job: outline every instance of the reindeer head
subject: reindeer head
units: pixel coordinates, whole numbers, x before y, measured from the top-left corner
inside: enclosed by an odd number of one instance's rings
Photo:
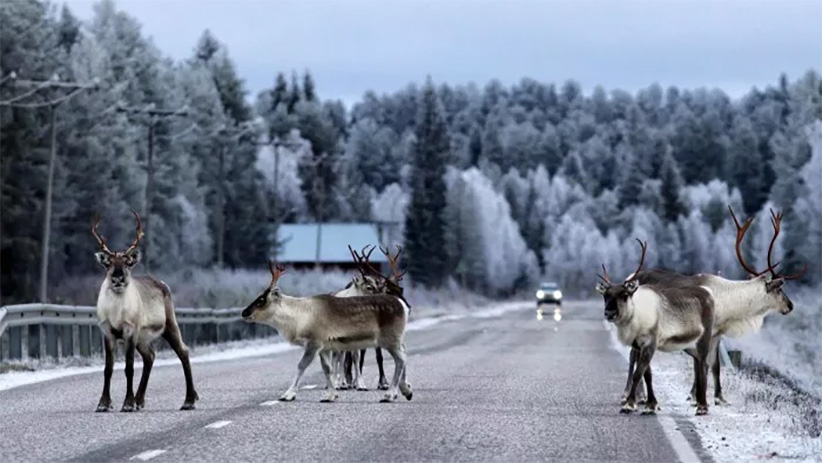
[[[636,271],[626,280],[620,284],[613,284],[609,278],[604,263],[602,266],[604,274],[599,276],[602,281],[597,283],[596,289],[603,297],[605,304],[604,316],[609,322],[618,323],[631,315],[632,308],[631,299],[639,286],[639,282],[637,278],[639,272],[642,268],[647,248],[647,244],[637,239],[640,245],[642,252],[639,265]]]
[[[104,238],[99,234],[98,229],[100,215],[96,215],[93,225],[92,231],[100,246],[100,251],[96,252],[95,256],[98,262],[106,268],[107,272],[107,277],[110,289],[117,293],[123,292],[130,282],[131,276],[131,269],[140,261],[141,255],[140,251],[137,247],[143,235],[140,218],[138,214],[132,210],[137,222],[136,238],[128,249],[123,252],[113,252],[108,248]]]
[[[793,303],[788,297],[783,288],[785,281],[797,279],[801,277],[807,269],[807,263],[799,273],[792,275],[780,275],[776,270],[780,263],[772,264],[772,254],[781,226],[782,214],[775,212],[771,209],[771,221],[774,232],[770,244],[767,256],[767,262],[768,266],[764,271],[758,272],[744,261],[741,249],[741,244],[747,231],[753,222],[753,218],[748,218],[741,226],[729,204],[728,208],[737,229],[736,243],[735,247],[738,260],[752,281],[757,281],[761,290],[761,303],[768,308],[779,312],[784,315],[790,313],[793,309]]]
[[[285,272],[285,268],[281,265],[276,265],[271,261],[269,261],[269,266],[272,277],[269,287],[265,290],[249,305],[245,308],[241,314],[244,320],[248,322],[252,322],[266,318],[269,312],[278,306],[283,296],[278,284],[278,280]]]
[[[405,272],[399,272],[397,266],[397,262],[402,252],[402,248],[397,244],[397,254],[392,256],[388,248],[379,248],[385,254],[388,259],[392,274],[388,277],[385,276],[371,265],[369,261],[370,256],[375,248],[373,245],[366,253],[367,246],[363,248],[359,254],[349,246],[349,250],[361,274],[352,281],[352,285],[365,294],[385,294],[403,298],[404,289],[400,284]]]

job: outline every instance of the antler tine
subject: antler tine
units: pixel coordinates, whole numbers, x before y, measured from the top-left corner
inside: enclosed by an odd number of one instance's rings
[[[363,277],[367,276],[363,269],[362,259],[364,259],[349,245],[348,244],[348,248],[357,267],[359,271]]]
[[[376,248],[376,246],[372,245],[370,250],[368,250],[367,255],[365,250],[370,246],[368,245],[367,245],[363,247],[361,251],[363,258],[367,261],[369,260],[371,255]]]
[[[270,285],[272,288],[276,286],[279,279],[286,271],[284,267],[280,264],[275,265],[273,260],[269,260],[269,268],[272,275],[272,279]]]
[[[396,255],[392,256],[388,247],[384,248],[380,245],[380,249],[389,261],[389,265],[393,277],[395,282],[399,282],[402,278],[406,272],[398,272],[397,266],[397,262],[399,258],[402,253],[402,247],[397,244],[396,246],[398,251]]]
[[[597,274],[598,277],[605,283],[610,285],[611,283],[610,279],[609,278],[605,264],[602,264],[602,267],[604,276],[602,275]]]
[[[136,219],[137,224],[136,233],[136,237],[131,246],[127,249],[125,253],[127,254],[131,252],[136,249],[138,245],[144,234],[142,227],[141,220],[139,214],[131,208],[131,212],[132,212]]]
[[[758,272],[746,263],[743,257],[741,249],[741,244],[747,231],[751,225],[753,220],[752,218],[747,218],[741,227],[730,205],[727,205],[737,229],[737,234],[735,246],[737,257],[744,270],[754,277],[758,277],[768,271],[768,269],[762,272]]]
[[[771,221],[774,232],[773,236],[770,242],[767,257],[767,261],[768,269],[771,273],[774,278],[778,276],[776,272],[776,265],[771,265],[772,259],[772,255],[778,235],[779,235],[781,227],[782,213],[780,212],[776,213],[771,207],[770,211],[771,215]]]
[[[372,245],[370,250],[366,254],[365,250],[370,246],[366,244],[361,251],[363,255],[361,259],[361,262],[364,268],[365,268],[374,275],[382,278],[386,278],[380,271],[374,268],[371,264],[369,260],[371,255],[376,248],[376,246]]]
[[[802,270],[792,275],[784,275],[780,276],[785,280],[795,280],[800,278],[805,274],[808,269],[808,264],[809,263],[805,262]]]
[[[100,246],[101,251],[105,252],[109,254],[114,254],[108,248],[104,238],[99,234],[98,229],[99,222],[101,215],[98,211],[95,215],[93,225],[92,232],[94,236],[97,240]]]
[[[630,281],[637,278],[638,274],[643,267],[647,249],[647,240],[645,243],[637,238],[635,238],[639,244],[641,248],[641,256],[639,264],[637,268],[633,273],[633,277],[625,281]]]

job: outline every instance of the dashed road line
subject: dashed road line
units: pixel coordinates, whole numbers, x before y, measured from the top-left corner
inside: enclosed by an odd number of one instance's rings
[[[318,387],[316,384],[309,384],[311,385],[306,385],[301,387],[301,389],[308,390],[314,389]]]
[[[231,421],[218,421],[216,422],[215,422],[205,426],[205,428],[212,429],[219,429],[228,425],[233,422]]]
[[[272,400],[268,401],[260,403],[261,406],[272,406],[280,403],[280,401],[278,400]]]
[[[156,450],[151,450],[143,452],[130,458],[130,460],[135,460],[135,459],[143,461],[147,461],[154,458],[167,452],[167,450],[159,449],[154,449]]]

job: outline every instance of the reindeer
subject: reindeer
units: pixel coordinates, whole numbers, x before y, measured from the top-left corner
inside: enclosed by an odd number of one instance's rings
[[[181,410],[193,410],[199,397],[194,388],[187,347],[184,343],[177,323],[170,289],[166,284],[150,276],[132,276],[132,269],[140,261],[141,253],[137,247],[143,235],[140,216],[132,210],[137,222],[136,238],[125,252],[112,252],[108,247],[105,240],[98,232],[99,214],[95,217],[92,232],[100,245],[100,251],[95,254],[97,261],[106,268],[106,275],[98,295],[97,312],[100,327],[104,335],[105,362],[103,391],[96,412],[106,412],[111,410],[110,385],[115,357],[115,350],[119,340],[124,344],[126,367],[127,391],[121,412],[132,412],[144,408],[146,390],[155,355],[150,343],[161,336],[167,341],[182,363],[186,384],[186,396]],[[143,360],[143,371],[136,395],[133,390],[134,356],[136,348]]]
[[[708,410],[706,395],[707,384],[706,367],[711,347],[712,331],[715,318],[714,303],[711,289],[699,286],[640,285],[636,276],[642,268],[648,244],[637,239],[642,251],[639,265],[633,275],[620,284],[613,284],[608,277],[607,271],[603,265],[604,274],[595,289],[603,296],[605,304],[605,318],[616,325],[618,338],[624,344],[632,347],[638,351],[637,366],[633,373],[631,388],[621,413],[632,413],[636,407],[636,393],[640,378],[644,377],[647,389],[646,407],[642,414],[654,414],[659,406],[653,390],[650,363],[655,351],[672,352],[684,350],[692,356],[697,364],[696,390],[697,402],[697,415],[707,414]]]
[[[340,297],[325,295],[306,297],[294,297],[283,294],[278,285],[278,281],[285,272],[283,266],[268,262],[272,277],[269,285],[242,313],[243,320],[250,323],[256,322],[272,326],[290,343],[304,347],[303,356],[298,365],[298,371],[290,386],[279,400],[291,402],[295,399],[300,380],[308,367],[319,353],[323,373],[326,377],[327,391],[321,402],[332,402],[338,398],[331,376],[330,355],[332,351],[346,351],[378,346],[387,349],[395,361],[395,370],[389,390],[380,402],[391,402],[397,399],[397,388],[410,401],[412,397],[412,389],[405,381],[406,369],[406,353],[403,341],[410,307],[400,298],[387,295]]]
[[[387,294],[400,298],[410,307],[403,294],[404,289],[400,284],[405,272],[398,272],[397,262],[403,250],[401,246],[397,245],[397,252],[393,257],[388,248],[379,247],[388,260],[391,274],[388,278],[370,264],[369,260],[373,247],[366,255],[364,247],[361,256],[349,247],[352,256],[357,264],[362,276],[362,280],[373,282],[373,285],[365,285],[366,293]],[[359,353],[353,352],[347,353],[339,359],[340,370],[344,372],[344,377],[351,377],[362,378],[362,373],[366,350],[362,349]],[[387,390],[389,386],[384,370],[382,351],[380,347],[375,347],[376,358],[379,374],[377,390]],[[352,369],[359,372],[353,374]],[[358,390],[366,390],[358,388]]]
[[[767,255],[767,268],[760,272],[745,262],[742,254],[741,245],[754,218],[748,218],[741,226],[730,205],[729,210],[737,230],[735,249],[738,260],[743,269],[749,274],[749,280],[729,280],[714,274],[685,275],[666,270],[656,269],[640,272],[635,276],[641,285],[650,284],[673,286],[703,286],[711,289],[714,296],[716,315],[711,345],[714,352],[710,357],[714,388],[715,405],[728,405],[727,400],[723,396],[720,379],[720,367],[718,345],[721,336],[736,338],[759,330],[767,314],[773,310],[787,316],[793,309],[793,304],[783,290],[784,282],[800,278],[807,269],[807,263],[799,273],[792,275],[781,275],[775,269],[780,263],[772,264],[773,250],[781,229],[782,213],[771,210],[771,221],[773,232]],[[632,372],[637,353],[632,349],[627,383],[625,393],[627,395],[632,379]],[[693,402],[696,388],[696,382],[691,388],[690,398]]]
[[[392,277],[387,277],[372,267],[368,260],[376,245],[366,252],[367,246],[363,247],[360,255],[348,245],[348,247],[354,261],[357,265],[361,275],[356,277],[343,289],[331,295],[339,297],[364,296],[369,295],[386,294],[401,298],[406,304],[410,306],[403,296],[403,288],[398,284],[403,275],[397,273],[395,265],[402,251],[402,247],[397,245],[398,253],[393,257],[388,250],[380,247],[380,249],[388,259],[393,273]],[[337,389],[344,390],[349,388],[349,383],[358,390],[368,390],[362,379],[362,372],[365,350],[349,352],[333,352],[332,357],[332,376],[337,382]],[[376,350],[380,375],[378,389],[387,390],[389,386],[384,374],[382,353],[379,346]],[[359,368],[351,368],[357,364]]]

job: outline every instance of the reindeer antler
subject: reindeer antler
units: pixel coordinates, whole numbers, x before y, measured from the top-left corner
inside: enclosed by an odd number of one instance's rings
[[[359,254],[348,245],[349,250],[359,270],[363,277],[369,276],[367,275],[366,270],[372,274],[380,277],[385,278],[382,274],[371,266],[369,260],[370,256],[373,252],[376,246],[371,245],[371,249],[366,253],[366,249],[370,246],[368,245],[364,246]]]
[[[609,278],[605,264],[602,264],[603,273],[604,275],[597,274],[598,277],[605,283],[609,285],[612,284]]]
[[[380,245],[380,249],[388,260],[394,282],[398,283],[404,277],[405,271],[398,273],[397,262],[399,258],[403,251],[403,247],[397,244],[397,253],[392,257],[388,248],[384,248]]]
[[[269,267],[272,275],[272,279],[270,285],[272,288],[276,286],[280,278],[286,271],[284,267],[280,264],[275,265],[273,260],[269,260]]]
[[[137,222],[136,235],[135,239],[131,245],[125,252],[125,254],[129,254],[135,249],[136,249],[140,241],[144,235],[144,233],[142,229],[141,220],[138,213],[131,208],[131,211],[135,217]]]
[[[98,229],[99,222],[101,215],[99,212],[95,214],[95,218],[93,224],[92,232],[94,236],[97,240],[100,246],[100,250],[110,255],[114,254],[107,246],[104,238],[99,234]]]
[[[735,248],[738,260],[745,271],[755,277],[760,276],[773,268],[770,267],[770,257],[772,248],[776,238],[776,234],[774,235],[768,255],[768,260],[769,268],[761,272],[757,272],[754,268],[748,265],[745,261],[742,254],[741,245],[745,235],[753,222],[753,218],[747,218],[741,226],[730,205],[728,205],[728,209],[736,226],[737,231],[737,235],[735,244]]]
[[[765,271],[770,271],[773,279],[782,278],[785,280],[794,280],[800,278],[807,270],[808,266],[807,261],[804,265],[803,269],[798,273],[791,275],[781,275],[776,272],[776,267],[780,264],[781,260],[774,265],[771,264],[772,258],[772,253],[778,236],[781,230],[781,223],[783,216],[781,212],[776,212],[772,209],[770,209],[772,226],[774,230],[774,233],[770,243],[767,257],[768,269]]]
[[[635,238],[639,244],[641,248],[641,256],[639,264],[637,268],[633,273],[631,278],[627,279],[626,282],[636,279],[638,275],[644,264],[644,260],[646,255],[647,247],[647,240],[645,243],[637,238]]]

